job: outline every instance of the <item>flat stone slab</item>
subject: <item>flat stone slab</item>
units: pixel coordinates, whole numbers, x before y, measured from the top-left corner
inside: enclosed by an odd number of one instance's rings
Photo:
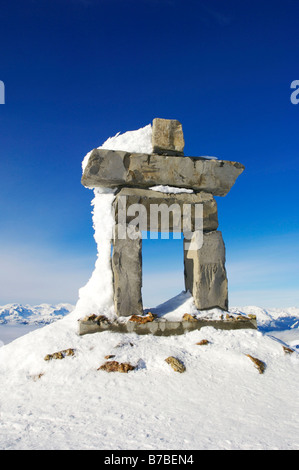
[[[228,193],[238,177],[243,171],[245,167],[240,163],[220,160],[208,159],[201,157],[173,156],[137,153],[100,149],[94,149],[91,153],[80,183],[89,188],[100,187],[114,188],[126,186],[141,188],[147,188],[158,185],[165,185],[202,191],[218,196],[224,196]]]
[[[202,227],[204,231],[209,231],[216,230],[218,226],[218,220],[217,203],[212,195],[204,192],[196,193],[164,193],[149,189],[127,188],[122,188],[116,196],[114,202],[116,222],[129,223],[138,215],[142,219],[143,225],[142,230],[180,232],[184,226],[184,205],[189,205],[190,209],[190,220],[191,230],[194,231],[195,227],[195,218],[196,216],[195,205],[202,205],[203,212]],[[142,218],[142,214],[138,214],[137,205],[135,213],[134,204],[139,204],[143,206],[145,210],[146,216]],[[164,215],[163,222],[159,216],[157,218],[159,207],[159,215]],[[172,205],[173,211],[168,210]],[[120,220],[125,216],[125,220]]]
[[[257,325],[256,320],[244,317],[240,319],[219,320],[201,319],[197,319],[193,321],[188,321],[184,320],[178,321],[170,321],[159,318],[153,321],[141,324],[131,321],[124,322],[116,321],[110,322],[106,320],[102,321],[84,320],[79,320],[79,335],[90,334],[100,332],[109,331],[117,333],[135,333],[139,335],[150,334],[157,336],[162,336],[179,335],[184,334],[190,331],[199,330],[204,327],[209,326],[218,329],[228,330],[247,329],[257,329]]]

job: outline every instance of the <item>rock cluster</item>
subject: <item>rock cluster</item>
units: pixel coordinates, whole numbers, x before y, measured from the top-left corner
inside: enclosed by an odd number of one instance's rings
[[[230,191],[238,176],[244,171],[244,166],[237,162],[225,161],[209,157],[187,157],[183,152],[185,143],[181,124],[176,120],[153,119],[152,132],[153,154],[144,154],[113,150],[95,149],[91,152],[82,177],[82,185],[93,188],[97,187],[118,188],[114,203],[116,222],[111,263],[113,273],[115,310],[118,316],[143,315],[142,292],[142,244],[141,231],[164,231],[164,217],[153,217],[152,209],[166,207],[172,215],[169,219],[167,228],[169,232],[181,231],[187,217],[184,211],[185,207],[190,208],[189,232],[184,232],[184,262],[185,288],[193,295],[196,307],[201,310],[217,307],[224,310],[228,310],[228,290],[225,263],[225,248],[221,233],[218,229],[218,219],[217,206],[214,196],[224,196]],[[119,236],[132,229],[131,223],[136,217],[137,206],[140,218],[139,231],[133,232],[133,236]],[[168,194],[150,189],[152,186],[170,186],[181,190]],[[200,217],[196,211],[200,205],[202,212]],[[194,250],[194,242],[200,240]],[[200,219],[201,225],[197,226]]]
[[[73,348],[68,348],[68,349],[56,352],[52,354],[47,354],[44,359],[45,361],[49,361],[53,359],[60,360],[61,360],[68,356],[74,356],[75,354],[75,352]]]

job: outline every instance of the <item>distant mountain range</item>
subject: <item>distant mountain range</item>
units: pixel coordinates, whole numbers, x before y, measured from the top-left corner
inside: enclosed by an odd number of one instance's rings
[[[3,324],[44,325],[52,323],[62,318],[68,314],[74,309],[73,305],[66,303],[61,303],[56,305],[52,305],[44,303],[36,306],[23,305],[19,304],[8,304],[0,307],[0,325]]]
[[[8,324],[13,325],[46,325],[54,322],[64,317],[74,310],[75,306],[67,303],[61,303],[54,305],[45,303],[33,306],[14,303],[0,306],[0,325]],[[230,313],[237,314],[256,314],[259,330],[265,333],[272,330],[283,330],[290,329],[295,330],[299,328],[299,307],[292,307],[283,309],[271,308],[265,309],[255,306],[240,307],[242,308],[234,307],[230,308]],[[173,302],[176,298],[169,300],[169,302]]]

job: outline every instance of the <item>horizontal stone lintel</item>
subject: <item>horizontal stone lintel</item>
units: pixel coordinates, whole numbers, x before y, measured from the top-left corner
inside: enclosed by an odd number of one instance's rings
[[[89,188],[100,187],[114,188],[123,186],[147,188],[157,185],[167,185],[175,187],[192,189],[196,191],[203,191],[218,196],[224,196],[228,193],[238,177],[243,172],[244,167],[241,163],[214,159],[208,159],[204,157],[173,156],[153,154],[132,153],[128,152],[102,149],[94,149],[91,153],[83,174],[81,181],[84,186]]]
[[[210,326],[217,329],[229,330],[242,329],[257,329],[257,325],[255,320],[247,319],[237,320],[216,320],[200,319],[196,321],[170,321],[158,319],[154,321],[142,324],[134,322],[128,321],[124,323],[115,321],[111,323],[107,322],[101,323],[79,320],[79,335],[82,335],[107,331],[119,333],[135,333],[139,335],[148,334],[159,336],[181,335],[194,330],[198,330],[204,327]]]
[[[186,218],[190,224],[191,231],[201,228],[206,231],[216,230],[218,226],[218,217],[217,204],[213,196],[207,193],[164,193],[148,189],[126,188],[122,188],[118,193],[114,201],[115,215],[116,224],[121,222],[127,224],[133,221],[136,217],[144,219],[143,214],[138,213],[138,208],[135,204],[142,205],[145,209],[145,220],[146,230],[157,231],[165,231],[164,228],[168,228],[170,232],[181,232],[186,225]],[[196,226],[196,216],[201,215],[197,210],[196,205],[202,205],[202,223],[202,227]],[[158,217],[153,217],[154,212]],[[190,218],[187,212],[190,210]],[[144,226],[139,229],[144,230]]]

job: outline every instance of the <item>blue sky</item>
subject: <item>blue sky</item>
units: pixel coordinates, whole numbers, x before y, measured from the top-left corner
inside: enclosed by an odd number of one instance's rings
[[[93,269],[96,253],[91,220],[92,192],[80,186],[81,162],[85,154],[114,134],[143,127],[157,117],[179,119],[183,125],[187,155],[211,155],[243,163],[246,168],[226,198],[217,198],[220,226],[226,244],[230,305],[253,305],[277,307],[299,306],[299,282],[298,149],[299,106],[291,103],[291,82],[299,79],[299,5],[297,0],[274,1],[195,0],[17,0],[0,3],[0,79],[5,85],[5,104],[0,106],[0,144],[1,166],[0,205],[0,303],[76,302],[79,288],[87,282]],[[179,241],[152,241],[144,244],[144,296],[146,305],[166,300],[183,289],[182,249]]]

